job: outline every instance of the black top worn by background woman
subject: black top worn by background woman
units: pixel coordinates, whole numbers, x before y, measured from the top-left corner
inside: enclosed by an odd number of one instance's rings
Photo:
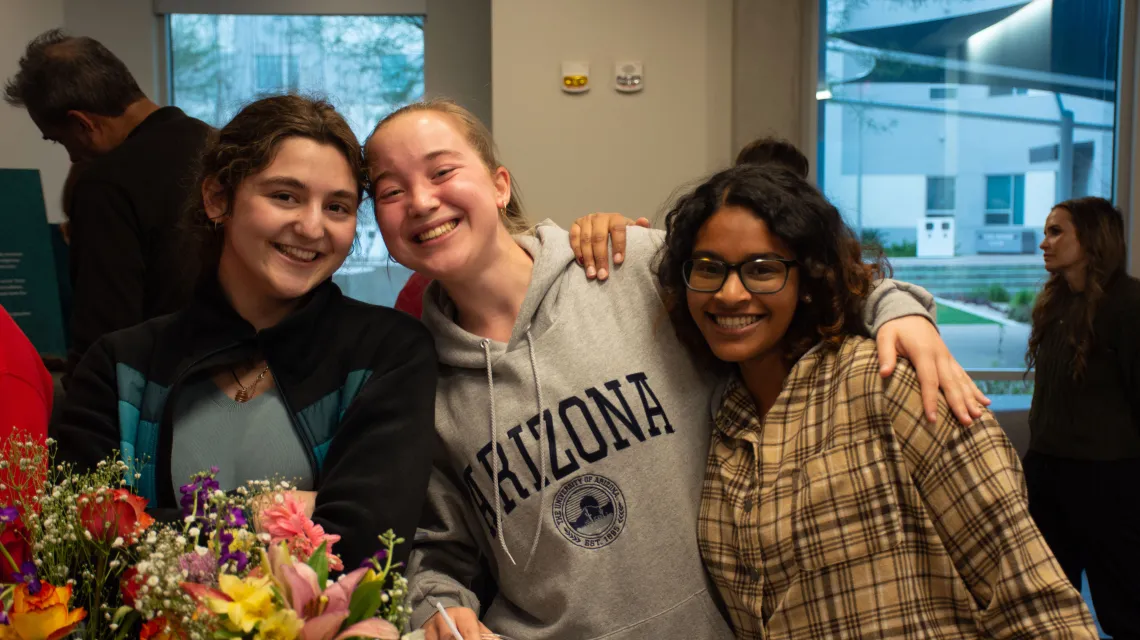
[[[117,449],[125,462],[151,460],[140,468],[136,489],[158,510],[173,510],[179,503],[171,475],[174,406],[185,384],[203,380],[219,369],[263,355],[292,423],[281,428],[292,428],[305,447],[317,491],[314,521],[342,537],[335,550],[349,568],[380,549],[377,536],[389,528],[409,542],[397,549],[397,562],[406,558],[415,533],[431,469],[437,361],[433,340],[424,326],[404,313],[347,299],[330,279],[317,287],[295,311],[273,327],[257,331],[231,308],[215,278],[204,283],[189,309],[107,335],[94,344],[76,369],[60,421],[50,432],[59,443],[58,458],[89,469]]]
[[[1030,414],[1030,450],[1062,458],[1089,460],[1140,459],[1140,281],[1121,272],[1109,282],[1094,320],[1094,336],[1086,358],[1086,370],[1080,381],[1073,378],[1074,345],[1067,344],[1065,326],[1082,308],[1084,297],[1078,294],[1057,326],[1048,328],[1036,359],[1035,387]]]

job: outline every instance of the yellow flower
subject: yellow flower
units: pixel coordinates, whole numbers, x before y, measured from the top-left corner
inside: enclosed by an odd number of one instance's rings
[[[208,602],[210,610],[219,615],[227,617],[232,630],[250,633],[258,623],[266,619],[276,611],[273,601],[272,586],[268,577],[248,577],[244,580],[228,574],[222,574],[219,578],[219,590],[229,597],[231,602],[209,597]]]
[[[299,636],[303,623],[292,609],[285,609],[277,611],[260,623],[254,640],[293,640]]]
[[[67,609],[71,599],[71,586],[56,587],[44,582],[38,594],[30,594],[25,584],[18,585],[14,591],[13,604],[9,613],[10,625],[3,628],[2,638],[17,638],[21,640],[56,640],[69,634],[79,622],[85,618],[86,612],[83,608]]]

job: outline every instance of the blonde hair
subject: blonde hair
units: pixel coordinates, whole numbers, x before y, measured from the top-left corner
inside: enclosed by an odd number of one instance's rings
[[[428,111],[439,113],[452,118],[458,125],[466,140],[476,151],[489,172],[493,171],[503,166],[499,161],[496,146],[489,130],[473,113],[452,100],[444,98],[433,98],[412,103],[394,111],[379,122],[366,142],[366,146],[386,124],[404,114]],[[511,234],[521,233],[529,229],[530,225],[524,213],[517,182],[512,175],[509,202],[500,212],[500,219]],[[370,185],[370,190],[374,196],[374,185]]]

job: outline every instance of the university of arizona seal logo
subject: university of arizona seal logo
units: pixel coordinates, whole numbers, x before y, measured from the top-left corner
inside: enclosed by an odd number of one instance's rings
[[[610,479],[594,474],[584,474],[565,483],[555,495],[552,506],[554,522],[559,531],[574,544],[589,549],[601,548],[613,542],[623,530],[627,517],[626,503],[619,487]]]

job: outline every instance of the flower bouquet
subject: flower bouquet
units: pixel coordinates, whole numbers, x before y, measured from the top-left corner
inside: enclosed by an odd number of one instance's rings
[[[393,549],[404,541],[390,532],[379,537],[380,550],[360,566],[331,580],[331,574],[345,570],[333,547],[339,539],[311,520],[293,487],[286,482],[256,481],[229,493],[219,489],[215,468],[197,475],[181,488],[182,519],[159,523],[146,512],[146,500],[129,489],[138,476],[130,465],[117,460],[103,461],[90,473],[76,473],[67,465],[52,465],[50,447],[17,437],[0,449],[0,493],[10,504],[0,506],[0,640],[58,640],[62,638],[188,640],[243,638],[274,640],[341,640],[352,638],[400,640],[410,612],[405,602],[407,583],[392,562]]]

